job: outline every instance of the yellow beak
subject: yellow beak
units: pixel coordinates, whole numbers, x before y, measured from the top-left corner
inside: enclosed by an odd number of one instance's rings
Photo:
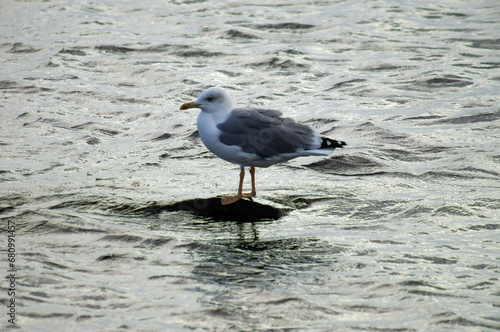
[[[194,101],[190,102],[188,102],[181,105],[180,110],[184,110],[192,108],[198,108],[199,106],[198,104],[194,103]]]

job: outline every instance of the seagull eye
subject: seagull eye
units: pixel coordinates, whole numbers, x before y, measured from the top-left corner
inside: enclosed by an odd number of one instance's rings
[[[216,98],[214,97],[209,97],[208,96],[207,101],[211,102]]]

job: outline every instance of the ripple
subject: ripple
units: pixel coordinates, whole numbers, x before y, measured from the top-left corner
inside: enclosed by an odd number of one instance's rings
[[[19,42],[15,43],[14,43],[11,48],[8,52],[11,53],[35,53],[41,51],[42,49],[32,47],[32,46]]]
[[[298,23],[292,22],[283,22],[285,23],[266,24],[262,24],[254,25],[254,27],[258,29],[271,30],[304,30],[311,29],[315,27],[315,25]]]
[[[307,165],[307,167],[327,174],[350,175],[366,175],[381,172],[384,165],[371,158],[358,155],[343,155],[339,156],[335,156],[316,162]]]
[[[368,81],[366,79],[362,79],[358,78],[359,79],[353,79],[337,83],[331,87],[325,90],[326,91],[328,91],[343,88],[349,88],[356,85],[353,83],[359,83]]]
[[[256,39],[260,39],[258,36],[240,31],[236,29],[231,29],[227,31],[226,31],[224,35],[224,38],[233,39],[251,39],[249,40]]]
[[[465,124],[481,122],[491,122],[500,119],[500,110],[492,112],[487,112],[464,116],[442,119],[437,120],[436,123],[453,124]]]
[[[309,65],[303,64],[287,59],[282,59],[278,57],[273,57],[262,61],[253,63],[248,65],[248,66],[256,68],[263,67],[269,69],[278,69],[283,70],[296,69],[305,69],[310,67]]]

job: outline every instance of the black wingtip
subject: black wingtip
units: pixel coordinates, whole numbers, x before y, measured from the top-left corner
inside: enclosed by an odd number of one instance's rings
[[[320,149],[328,149],[343,148],[346,144],[345,142],[341,141],[334,140],[326,137],[322,137],[322,141]]]

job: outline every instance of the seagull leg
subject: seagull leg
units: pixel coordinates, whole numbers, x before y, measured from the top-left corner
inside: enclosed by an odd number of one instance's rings
[[[246,193],[242,194],[244,198],[245,197],[246,197],[250,198],[256,196],[255,178],[255,167],[252,166],[250,169],[251,178],[252,188],[251,192],[250,193]]]
[[[221,199],[221,204],[224,205],[228,205],[233,203],[239,200],[243,197],[242,190],[243,186],[243,182],[245,174],[244,167],[241,167],[240,175],[240,179],[238,191],[237,195],[229,196],[222,196]]]

